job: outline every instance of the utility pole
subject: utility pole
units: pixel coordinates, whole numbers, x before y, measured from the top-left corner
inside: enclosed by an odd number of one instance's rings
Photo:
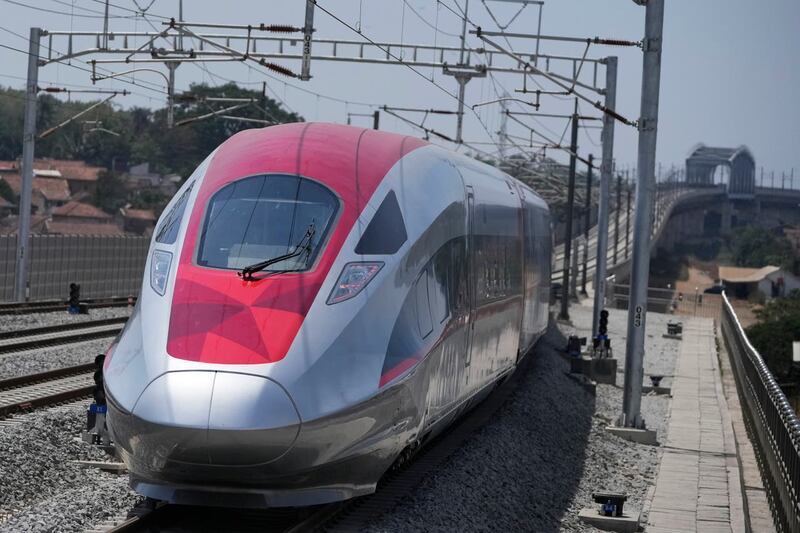
[[[474,77],[486,77],[486,71],[478,72],[473,69],[469,69],[464,60],[465,54],[469,0],[465,0],[463,14],[462,33],[460,37],[461,42],[461,46],[458,64],[453,68],[445,65],[443,69],[443,74],[453,76],[458,84],[458,96],[457,119],[455,142],[460,144],[463,140],[462,134],[463,130],[465,91],[466,84]]]
[[[499,102],[501,109],[501,115],[500,128],[498,134],[499,148],[498,146],[499,151],[500,161],[505,162],[508,139],[507,131],[508,115],[508,103],[506,99],[510,96],[507,92],[503,92],[501,101]]]
[[[169,72],[168,83],[168,95],[167,118],[167,127],[171,129],[174,125],[174,111],[175,75],[175,71],[180,64],[177,62],[165,62]]]
[[[618,261],[618,250],[620,214],[622,210],[621,194],[622,178],[621,174],[617,174],[616,189],[616,197],[615,222],[614,239],[613,262],[616,265]]]
[[[307,81],[311,79],[310,71],[312,43],[313,31],[314,9],[316,4],[316,0],[306,0],[306,7],[303,31],[303,46],[300,80]]]
[[[261,100],[263,115],[263,120],[268,120],[267,101],[267,84],[265,80],[262,84],[262,91]]]
[[[653,185],[656,160],[656,150],[664,8],[664,0],[646,0],[645,35],[643,42],[643,63],[641,109],[639,124],[638,163],[633,253],[625,363],[623,409],[617,425],[629,428],[644,429],[645,425],[641,415],[641,398],[643,375],[643,366],[650,253],[650,190]],[[645,0],[637,0],[641,4]]]
[[[576,97],[574,108],[574,112],[571,119],[572,125],[570,152],[568,198],[567,207],[563,262],[562,273],[561,306],[559,318],[563,320],[569,320],[570,262],[571,257],[574,201],[576,170],[578,127],[578,101]]]
[[[627,185],[626,194],[627,200],[625,232],[625,260],[630,256],[629,246],[630,248],[630,226],[632,210],[631,207],[631,183],[626,179],[626,187]],[[626,177],[627,179],[627,170],[626,172]]]
[[[607,113],[603,115],[601,175],[600,180],[597,233],[596,242],[597,248],[595,270],[594,297],[592,328],[592,338],[596,337],[601,312],[604,306],[606,285],[607,268],[608,229],[610,205],[610,182],[612,178],[615,118]],[[605,105],[606,109],[616,109],[617,56],[606,57],[606,84]],[[619,187],[617,193],[617,205],[614,252],[614,261],[616,262],[617,235],[619,227]]]
[[[582,261],[583,265],[581,285],[581,295],[587,295],[586,287],[587,283],[588,254],[589,232],[589,228],[591,221],[592,172],[593,166],[593,154],[588,155],[588,161],[586,179],[586,196],[584,208],[584,244]]]
[[[19,223],[17,242],[16,271],[15,282],[15,300],[21,302],[27,300],[27,290],[28,269],[30,254],[29,242],[33,172],[33,162],[35,149],[39,59],[40,45],[42,30],[34,26],[30,31],[27,80],[24,107],[24,130],[23,134],[22,183],[18,213]]]

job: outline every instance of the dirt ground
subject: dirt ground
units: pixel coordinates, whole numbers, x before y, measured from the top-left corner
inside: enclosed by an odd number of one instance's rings
[[[689,275],[687,281],[676,281],[676,289],[685,294],[693,294],[696,290],[701,293],[706,289],[713,286],[715,282],[714,277],[717,273],[712,271],[712,269],[716,270],[713,266],[700,263],[689,265],[688,270]]]
[[[697,261],[692,261],[688,269],[688,280],[676,281],[676,288],[679,293],[683,293],[683,299],[679,301],[674,313],[679,314],[717,317],[721,303],[721,296],[712,294],[704,294],[703,290],[715,285],[716,269],[716,264]],[[737,316],[744,327],[754,324],[757,320],[753,312],[754,306],[750,302],[743,300],[732,300],[732,304],[736,311]]]

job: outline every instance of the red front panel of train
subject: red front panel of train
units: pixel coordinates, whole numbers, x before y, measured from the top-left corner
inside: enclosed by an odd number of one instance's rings
[[[362,208],[391,167],[404,155],[425,143],[421,140],[369,130],[362,130],[334,125],[298,123],[260,130],[247,130],[235,136],[220,147],[209,166],[190,217],[186,237],[180,255],[170,318],[167,352],[173,357],[210,363],[253,364],[276,362],[284,357]],[[226,185],[245,177],[264,174],[300,175],[316,180],[331,189],[340,199],[338,218],[330,229],[329,240],[320,253],[314,269],[306,272],[277,274],[257,281],[244,281],[232,270],[199,266],[196,261],[196,253],[207,206],[211,197]]]

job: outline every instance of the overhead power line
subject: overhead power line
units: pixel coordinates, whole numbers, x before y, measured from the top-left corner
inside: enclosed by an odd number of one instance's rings
[[[44,12],[72,17],[95,19],[105,19],[104,15],[98,15],[78,14],[56,10],[32,5],[14,0],[1,0],[4,2],[40,12]],[[130,19],[134,17],[130,16],[123,16],[109,15],[109,18],[119,18]]]

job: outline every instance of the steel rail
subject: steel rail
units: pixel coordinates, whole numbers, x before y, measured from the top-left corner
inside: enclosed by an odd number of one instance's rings
[[[15,413],[48,406],[89,396],[95,387],[92,375],[95,365],[92,363],[79,365],[0,381],[0,420]]]
[[[88,363],[77,365],[44,372],[0,380],[0,391],[21,387],[83,373],[92,371],[96,368],[94,363]]]
[[[116,317],[112,318],[61,324],[32,328],[20,329],[8,331],[0,331],[0,340],[27,337],[45,334],[61,332],[68,332],[86,328],[117,324],[123,324],[127,321],[128,317]]]
[[[20,351],[43,346],[58,345],[113,336],[119,333],[122,329],[127,317],[114,318],[95,321],[87,321],[79,323],[50,326],[5,332],[0,335],[0,354]]]
[[[4,303],[0,303],[0,315],[22,314],[42,312],[63,311],[67,310],[67,302],[63,300],[45,300],[41,301]],[[82,300],[81,303],[87,304],[89,308],[112,307],[123,307],[129,305],[129,297],[118,297],[116,298],[98,299]]]

